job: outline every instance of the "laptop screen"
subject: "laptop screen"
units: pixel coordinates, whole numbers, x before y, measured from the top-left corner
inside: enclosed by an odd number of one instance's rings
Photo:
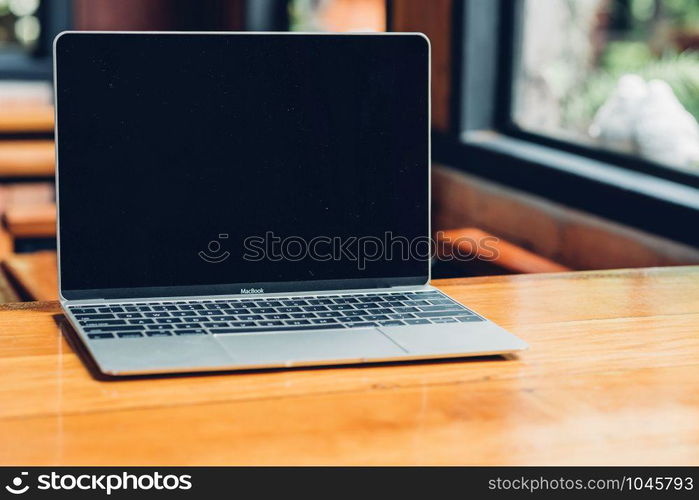
[[[420,35],[146,34],[67,33],[56,41],[57,127],[61,289],[65,298],[213,293],[255,293],[320,288],[360,288],[425,282],[429,267],[428,222],[429,47]]]

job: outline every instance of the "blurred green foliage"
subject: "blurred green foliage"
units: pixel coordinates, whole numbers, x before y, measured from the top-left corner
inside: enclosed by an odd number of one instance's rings
[[[616,42],[609,45],[606,53],[603,58],[603,66],[589,76],[578,91],[569,93],[563,104],[563,120],[566,125],[578,128],[589,124],[597,111],[613,91],[620,77],[625,74],[632,73],[639,75],[646,80],[659,79],[668,83],[683,106],[699,121],[699,52],[687,52],[676,55],[667,55],[659,59],[655,58],[645,44],[640,42]]]
[[[632,15],[632,25],[623,40],[608,42],[589,76],[572,90],[563,101],[563,125],[584,132],[596,112],[612,92],[621,76],[630,73],[637,74],[646,80],[659,79],[668,83],[683,106],[699,121],[699,52],[690,50],[678,54],[674,45],[665,46],[661,55],[651,49],[651,41],[655,33],[654,27],[660,18],[674,35],[680,32],[699,34],[699,0],[631,0],[628,5]]]

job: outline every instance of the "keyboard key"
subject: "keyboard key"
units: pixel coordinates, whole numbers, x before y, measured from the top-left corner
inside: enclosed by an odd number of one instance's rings
[[[337,304],[344,304],[357,303],[359,299],[349,297],[347,298],[339,297],[341,298],[337,298],[333,299],[333,302]]]
[[[407,319],[403,320],[406,324],[413,325],[426,324],[430,324],[430,321],[427,319]]]
[[[230,321],[229,326],[238,328],[243,327],[255,327],[257,323],[250,321],[239,321],[237,322],[231,322]]]
[[[278,312],[285,313],[301,312],[303,310],[299,307],[294,306],[292,307],[278,307],[277,310]]]
[[[304,312],[300,313],[294,313],[290,314],[291,318],[300,319],[316,318],[316,314],[311,312]]]
[[[454,316],[455,311],[451,310],[445,311],[427,312],[423,312],[413,313],[418,317],[422,318],[426,318],[447,317]]]
[[[129,319],[137,318],[141,318],[144,316],[140,313],[134,312],[126,312],[124,313],[120,313],[116,314],[116,317],[120,318]]]
[[[454,302],[450,300],[441,298],[443,299],[429,300],[429,301],[431,304],[436,305],[454,305]]]
[[[315,305],[324,305],[331,304],[334,302],[330,299],[324,298],[321,298],[317,299],[313,299],[307,300],[308,304]]]
[[[407,296],[402,294],[396,294],[391,296],[392,300],[395,300],[406,301],[411,299]]]
[[[352,310],[350,311],[343,311],[344,316],[362,316],[370,314],[363,310]]]
[[[268,314],[263,317],[267,320],[275,320],[288,319],[291,317],[287,314],[280,313],[277,313],[273,314]]]
[[[337,304],[333,305],[326,306],[331,310],[341,310],[343,311],[348,310],[352,310],[355,308],[350,304]]]
[[[400,326],[406,324],[399,320],[389,320],[387,321],[379,321],[379,325],[384,326]]]
[[[266,308],[271,307],[279,307],[284,305],[281,302],[277,301],[261,301],[257,303],[257,307],[262,307]]]
[[[143,313],[144,317],[153,318],[157,318],[168,317],[171,315],[167,312],[161,311],[157,312],[145,312]]]
[[[366,303],[362,303],[356,304],[353,306],[357,309],[375,309],[381,307],[378,303],[372,302],[368,302]]]
[[[382,302],[382,306],[387,307],[402,307],[404,306],[403,302],[397,301],[387,301],[383,303]]]
[[[408,303],[412,306],[421,306],[425,305],[426,306],[430,305],[429,301],[425,300],[412,300]]]
[[[294,299],[296,300],[282,300],[283,305],[286,306],[297,306],[308,305],[308,303],[304,300],[298,299]]]
[[[210,316],[214,316],[225,315],[224,311],[220,310],[199,310],[198,313],[200,316],[204,316],[206,317]]]
[[[282,326],[284,323],[282,321],[268,320],[264,320],[262,321],[258,321],[257,324],[262,327],[277,326]]]
[[[83,314],[93,314],[97,312],[95,308],[76,308],[70,307],[69,309],[72,313],[76,315]]]
[[[315,314],[319,317],[326,318],[335,318],[340,317],[342,316],[342,312],[338,311],[326,311],[324,312],[319,312]]]
[[[362,319],[364,319],[368,321],[372,321],[387,320],[389,319],[389,317],[385,315],[368,315],[370,316],[366,316]]]
[[[453,323],[458,322],[458,320],[452,317],[447,317],[445,318],[434,318],[433,317],[432,322],[437,324],[442,323]]]
[[[129,320],[129,324],[140,325],[152,324],[155,323],[155,320],[147,318],[143,318],[141,319],[135,319]]]
[[[324,305],[311,305],[303,308],[306,311],[314,312],[319,311],[327,311],[328,307]]]
[[[247,321],[261,320],[265,319],[260,315],[250,314],[247,315],[242,315],[238,316],[239,321],[240,320]]]
[[[439,305],[421,306],[417,309],[424,312],[439,311],[457,311],[464,310],[459,306],[455,305],[453,302],[449,304]]]
[[[92,334],[88,334],[88,338],[91,339],[99,339],[114,338],[114,335],[111,333],[90,333]]]
[[[146,334],[149,337],[157,337],[168,336],[172,336],[172,333],[169,331],[147,331]]]
[[[311,320],[312,323],[317,324],[331,324],[338,323],[338,321],[334,318],[316,318]]]
[[[117,333],[118,337],[121,338],[130,338],[143,337],[143,334],[139,332],[135,332],[131,331],[132,332],[121,332]]]
[[[381,308],[377,309],[373,309],[371,310],[371,314],[389,314],[393,312],[393,310],[389,308]]]
[[[249,314],[250,314],[250,310],[247,308],[233,308],[229,309],[225,309],[225,313],[230,315]]]
[[[76,319],[79,320],[93,320],[110,319],[114,319],[117,317],[113,314],[109,313],[110,314],[98,314],[76,315]]]
[[[334,328],[339,328],[342,326],[338,324],[334,325],[314,325],[292,326],[278,326],[265,328],[264,331],[289,331],[310,330],[314,330]],[[254,332],[263,331],[260,328],[226,328],[222,329],[217,329],[211,330],[211,334],[232,334]]]
[[[173,311],[169,314],[174,317],[184,317],[195,316],[197,313],[194,311]]]
[[[345,323],[348,327],[352,328],[365,327],[373,327],[378,326],[377,323],[373,322],[353,322],[351,323]]]
[[[400,313],[417,312],[420,310],[416,307],[395,307],[393,312]]]
[[[196,304],[183,304],[178,306],[179,310],[184,310],[186,311],[199,309],[203,309],[203,306]]]
[[[187,317],[186,321],[189,323],[206,323],[212,320],[208,317],[204,317],[198,316],[196,317]]]
[[[176,330],[175,333],[177,335],[205,335],[206,331],[200,328],[196,328],[192,329],[188,329]]]
[[[395,314],[389,314],[388,316],[392,319],[404,319],[413,318],[416,316],[412,313],[399,313]]]
[[[148,330],[170,330],[174,328],[174,326],[169,324],[155,324],[151,325],[147,325]]]
[[[222,309],[226,307],[226,304],[220,303],[208,303],[210,304],[205,304],[205,309]]]
[[[80,325],[85,326],[98,326],[119,325],[123,325],[127,324],[126,320],[101,320],[79,321]]]
[[[413,296],[414,296],[418,297],[422,299],[431,298],[444,298],[444,295],[442,293],[435,291],[421,291],[419,292],[414,292]]]
[[[157,318],[156,322],[160,324],[170,324],[183,322],[181,318],[174,318],[170,317],[168,318]]]
[[[361,297],[357,299],[356,300],[361,303],[372,303],[377,301],[378,300],[383,300],[376,296],[364,296],[366,297]]]
[[[468,315],[470,316],[460,316],[456,318],[458,321],[463,322],[475,322],[484,321],[483,319],[477,316],[473,315]]]
[[[283,323],[286,325],[295,326],[307,325],[311,322],[305,319],[292,319],[291,320],[287,320]]]
[[[116,332],[131,331],[141,329],[135,325],[118,325],[116,326],[112,326],[90,327],[85,327],[84,329],[86,333],[93,333]]]
[[[256,308],[250,308],[250,313],[255,314],[267,314],[274,313],[276,312],[274,308],[273,308],[254,307]]]
[[[210,322],[212,323],[207,323],[205,326],[208,328],[227,327],[229,326],[229,322]]]

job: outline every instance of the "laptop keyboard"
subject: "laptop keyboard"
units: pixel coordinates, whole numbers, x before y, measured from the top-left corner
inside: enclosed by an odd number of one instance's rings
[[[69,310],[90,339],[108,339],[170,336],[274,332],[383,326],[396,326],[485,321],[468,309],[436,291],[378,293],[283,297],[230,298],[215,300],[192,300],[156,302],[117,303],[69,306]]]

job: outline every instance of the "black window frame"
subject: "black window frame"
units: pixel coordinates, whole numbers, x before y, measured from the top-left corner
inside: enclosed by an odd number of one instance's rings
[[[693,230],[699,220],[699,176],[633,156],[574,143],[521,129],[512,119],[513,83],[518,63],[523,0],[455,0],[453,4],[451,49],[452,65],[450,113],[450,129],[445,131],[433,131],[433,157],[435,161],[514,188],[642,230],[695,246],[699,246],[699,232]]]

